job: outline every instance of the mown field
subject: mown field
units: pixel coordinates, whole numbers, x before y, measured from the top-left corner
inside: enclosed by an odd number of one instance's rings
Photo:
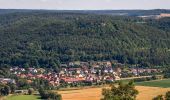
[[[136,85],[146,86],[157,87],[170,88],[170,79],[167,79],[163,80],[157,80],[151,81],[141,82],[137,82]]]
[[[41,97],[34,95],[11,95],[13,96],[9,96],[4,100],[40,100],[42,99],[38,99]]]

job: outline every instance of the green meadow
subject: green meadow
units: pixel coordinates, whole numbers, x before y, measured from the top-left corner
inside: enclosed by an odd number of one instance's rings
[[[5,99],[8,100],[40,100],[42,99],[38,99],[41,97],[34,95],[11,95],[13,96],[9,96]]]
[[[136,85],[145,86],[157,87],[170,88],[170,79],[166,79],[162,80],[155,80],[151,81],[137,82],[135,83]]]

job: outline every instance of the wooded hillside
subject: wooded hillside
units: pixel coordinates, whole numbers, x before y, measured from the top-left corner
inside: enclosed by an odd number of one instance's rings
[[[88,14],[53,12],[35,12],[25,12],[5,14],[0,14],[0,62],[1,66],[23,66],[46,67],[57,67],[59,62],[64,62],[78,60],[84,61],[95,60],[117,60],[122,63],[133,64],[137,63],[145,67],[157,65],[169,65],[170,63],[170,19],[168,18],[156,20],[144,20],[139,18],[133,17],[126,17],[103,15]]]

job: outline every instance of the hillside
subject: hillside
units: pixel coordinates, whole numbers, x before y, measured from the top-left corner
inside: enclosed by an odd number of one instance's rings
[[[57,67],[59,62],[64,62],[76,60],[86,61],[93,60],[117,60],[122,63],[135,64],[137,63],[145,67],[159,65],[170,65],[170,33],[169,28],[160,27],[162,23],[165,19],[160,19],[158,23],[157,20],[144,20],[134,17],[123,17],[104,15],[99,15],[68,12],[55,12],[37,11],[35,12],[20,12],[5,14],[0,14],[0,56],[1,54],[0,62],[1,66],[24,66],[47,67]],[[166,22],[169,23],[169,19],[167,18]],[[147,23],[138,23],[144,21]]]

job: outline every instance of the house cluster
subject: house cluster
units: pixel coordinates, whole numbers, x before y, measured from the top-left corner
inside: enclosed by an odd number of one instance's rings
[[[129,68],[129,72],[137,76],[138,75],[139,75],[143,73],[158,73],[162,71],[160,69],[146,68]]]
[[[82,82],[89,82],[93,83],[94,82],[111,81],[120,80],[121,73],[121,69],[118,67],[113,68],[112,65],[113,64],[109,61],[104,61],[100,62],[71,62],[67,64],[61,64],[61,68],[62,68],[59,74],[60,78],[62,82],[72,83],[81,81]]]
[[[32,83],[32,80],[37,79],[44,79],[48,81],[51,85],[59,85],[59,78],[58,73],[52,72],[52,71],[50,72],[42,68],[32,68],[24,69],[26,68],[13,67],[15,68],[11,68],[10,71],[18,77],[27,79],[28,84],[29,83]]]
[[[60,64],[60,68],[62,68],[57,72],[55,72],[50,69],[36,68],[29,68],[25,69],[25,68],[14,67],[10,69],[11,73],[12,73],[21,78],[23,78],[27,79],[30,84],[34,79],[43,79],[48,80],[49,83],[54,86],[58,86],[63,83],[68,83],[88,82],[92,83],[107,82],[112,82],[118,80],[120,80],[121,74],[122,76],[125,72],[124,69],[123,64],[118,63],[115,61],[109,62],[111,61],[96,61],[86,62],[74,61],[76,62],[72,62]],[[139,75],[139,73],[143,73],[148,72],[146,73],[157,72],[161,71],[157,69],[153,69],[135,68],[128,68],[128,73],[132,73],[134,75]]]
[[[62,83],[70,83],[85,82],[89,82],[94,83],[105,81],[110,81],[112,82],[116,80],[120,80],[121,73],[121,69],[118,67],[112,67],[112,63],[110,61],[94,62],[86,62],[74,61],[76,62],[72,62],[61,64],[60,65],[61,69],[60,70],[57,74],[56,72],[46,69],[40,68],[26,68],[28,69],[17,67],[13,67],[10,69],[11,73],[15,74],[18,77],[27,79],[30,84],[34,78],[35,79],[41,78],[49,81],[50,84],[56,86],[61,84]]]

